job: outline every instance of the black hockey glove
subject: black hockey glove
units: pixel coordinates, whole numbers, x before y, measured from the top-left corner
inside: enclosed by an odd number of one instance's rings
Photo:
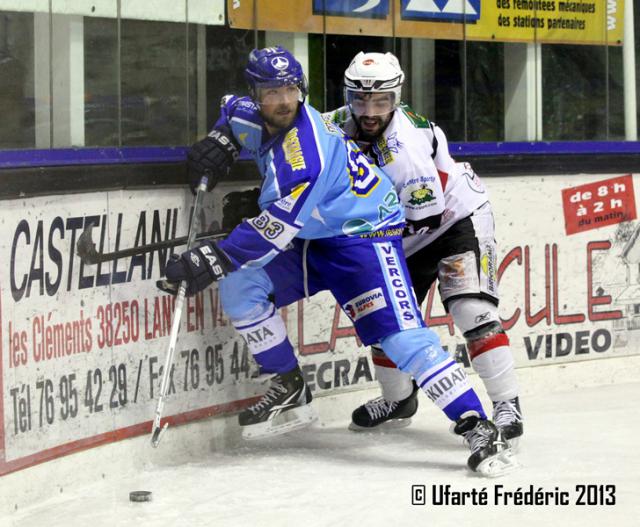
[[[211,131],[206,137],[192,146],[187,154],[189,183],[191,190],[195,192],[203,175],[207,175],[209,179],[207,190],[212,190],[218,182],[228,175],[231,167],[238,157],[240,149],[233,138],[231,131],[228,127],[220,127]]]
[[[157,286],[160,290],[174,295],[178,293],[179,283],[183,280],[187,282],[186,296],[192,296],[203,290],[215,281],[219,280],[235,269],[227,254],[213,241],[206,241],[198,247],[185,252],[179,256],[174,254],[167,263],[165,270],[166,279],[157,281]]]
[[[223,199],[223,208],[222,229],[230,231],[242,222],[245,218],[253,218],[259,216],[261,212],[257,202],[260,195],[260,189],[254,187],[254,189],[243,191],[234,191],[225,195]]]
[[[415,234],[426,234],[430,230],[438,228],[441,223],[442,213],[434,216],[430,216],[417,221],[406,219],[406,224],[403,233],[403,237]]]

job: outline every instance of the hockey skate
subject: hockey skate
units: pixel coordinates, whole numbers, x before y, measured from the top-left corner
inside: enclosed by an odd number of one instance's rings
[[[510,400],[493,402],[493,420],[497,428],[501,431],[504,438],[514,452],[518,449],[520,440],[523,433],[523,421],[519,403],[519,398],[516,397]]]
[[[271,384],[266,392],[257,403],[249,407],[239,414],[239,424],[243,427],[242,432],[243,439],[252,440],[275,436],[306,427],[317,419],[317,415],[311,406],[312,396],[310,391],[303,379],[300,369],[297,365],[292,371],[275,375],[271,379]]]
[[[353,431],[364,431],[373,429],[377,427],[384,429],[402,428],[411,425],[411,417],[416,413],[418,406],[418,388],[414,380],[412,393],[406,398],[400,401],[388,401],[382,397],[371,400],[354,410],[352,414],[352,421],[348,428]]]
[[[471,455],[468,459],[467,465],[470,470],[486,477],[498,477],[506,474],[518,467],[518,463],[501,433],[491,421],[480,418],[477,412],[471,411],[465,413],[456,423],[452,424],[451,431],[456,434],[463,436],[471,451]]]

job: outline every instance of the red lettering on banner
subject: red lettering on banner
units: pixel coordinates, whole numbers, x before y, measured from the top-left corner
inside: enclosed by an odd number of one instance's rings
[[[627,175],[562,190],[562,195],[566,233],[569,235],[593,229],[637,219],[633,179],[631,175]]]
[[[518,265],[522,265],[522,247],[515,247],[509,251],[500,264],[497,273],[497,279],[499,283],[502,275],[507,268],[514,260],[517,261]],[[518,306],[514,311],[513,315],[506,319],[501,319],[504,330],[507,331],[513,327],[521,314],[521,310]]]
[[[190,332],[204,328],[204,297],[201,291],[194,296],[186,298],[187,308],[187,331]]]
[[[594,307],[600,305],[607,305],[612,303],[612,299],[610,295],[601,294],[594,297],[593,290],[592,252],[597,251],[608,250],[611,246],[611,242],[607,241],[592,241],[587,244],[587,261],[588,309],[589,321],[608,320],[623,318],[623,313],[619,310],[598,312],[594,311]]]
[[[435,282],[428,291],[427,298],[427,302],[425,310],[424,320],[428,327],[447,326],[450,335],[453,336],[455,332],[455,327],[453,317],[448,313],[441,316],[435,316],[432,314],[433,302],[435,295]]]
[[[554,323],[558,325],[578,323],[584,322],[586,317],[583,313],[563,315],[559,313],[559,286],[558,255],[558,246],[554,243],[552,246],[553,280],[553,317]]]
[[[524,250],[525,274],[525,319],[528,326],[532,327],[539,323],[541,320],[546,319],[548,326],[551,322],[551,298],[550,275],[549,246],[545,243],[545,302],[544,307],[540,309],[537,313],[531,315],[531,279],[530,250],[528,244]]]
[[[334,314],[329,345],[329,350],[335,350],[337,339],[340,338],[356,337],[356,342],[358,347],[362,346],[362,342],[357,335],[355,328],[351,323],[349,326],[339,327],[339,322],[342,311],[341,307],[337,302],[334,309]]]
[[[337,339],[344,338],[355,337],[358,346],[362,345],[353,325],[342,327],[339,326],[340,316],[342,312],[341,306],[336,303],[334,309],[334,314],[330,332],[330,337],[328,341],[322,341],[309,343],[305,343],[304,330],[304,300],[298,301],[298,318],[297,322],[298,330],[298,346],[300,355],[311,355],[335,350]]]

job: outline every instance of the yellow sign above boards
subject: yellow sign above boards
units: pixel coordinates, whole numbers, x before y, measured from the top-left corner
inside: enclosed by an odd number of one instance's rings
[[[621,45],[623,38],[623,22],[624,0],[227,0],[227,11],[231,28],[294,32],[416,38],[510,42],[529,42],[604,45]]]

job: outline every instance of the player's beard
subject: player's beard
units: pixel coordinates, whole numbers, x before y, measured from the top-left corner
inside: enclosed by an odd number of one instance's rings
[[[387,115],[369,116],[360,116],[355,119],[359,129],[358,139],[369,142],[373,142],[383,133],[390,121],[392,114],[385,114]]]
[[[281,131],[290,127],[295,119],[298,109],[298,103],[294,106],[286,103],[281,103],[274,109],[267,114],[264,111],[264,107],[261,113],[264,121],[270,127],[277,132]]]

